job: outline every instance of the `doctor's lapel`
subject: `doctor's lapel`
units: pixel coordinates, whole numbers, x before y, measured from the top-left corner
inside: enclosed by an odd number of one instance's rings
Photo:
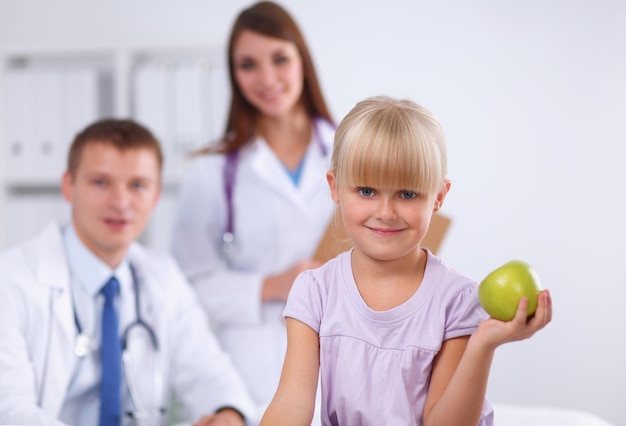
[[[276,172],[285,167],[267,144],[263,140],[259,140],[250,148],[250,152],[242,153],[245,157],[249,156],[250,165],[255,176],[275,190],[277,196],[287,197],[305,213],[309,211],[308,206],[311,200],[310,188],[316,187],[311,180],[317,178],[325,180],[325,176],[328,166],[328,161],[321,155],[320,150],[316,143],[310,143],[303,160],[305,162],[300,184],[297,188],[285,170],[284,174]],[[237,174],[246,173],[245,167],[238,167]],[[235,182],[235,193],[237,185]]]
[[[47,290],[42,294],[47,294],[46,322],[37,326],[46,327],[45,339],[47,347],[44,358],[37,367],[37,387],[41,406],[45,411],[57,414],[60,410],[66,393],[58,391],[67,389],[76,361],[73,348],[76,331],[73,314],[72,297],[70,286],[70,275],[59,225],[53,224],[46,228],[39,240],[36,256],[36,282]]]

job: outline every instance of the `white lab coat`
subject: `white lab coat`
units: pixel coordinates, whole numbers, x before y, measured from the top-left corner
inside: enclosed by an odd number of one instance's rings
[[[194,159],[181,190],[178,212],[173,235],[173,254],[198,293],[223,346],[231,355],[257,403],[268,403],[274,395],[280,375],[286,347],[286,331],[282,314],[284,303],[261,303],[262,280],[268,275],[283,272],[300,261],[311,259],[334,211],[334,207],[325,175],[329,168],[334,136],[334,126],[321,120],[318,125],[320,139],[325,148],[325,154],[316,140],[311,141],[304,158],[304,167],[299,185],[295,186],[280,161],[263,139],[258,139],[240,150],[233,191],[235,247],[231,262],[226,262],[222,255],[222,237],[226,227],[227,208],[224,187],[224,155],[206,155]]]
[[[70,279],[60,227],[53,223],[37,238],[0,254],[0,372],[0,424],[60,425],[58,418],[77,360],[73,352],[76,333],[70,290]],[[135,243],[129,250],[129,258],[140,277],[141,303],[152,313],[147,320],[157,333],[163,359],[166,388],[174,391],[187,408],[192,420],[223,406],[234,406],[250,417],[257,411],[248,395],[244,384],[227,355],[222,352],[215,338],[207,331],[206,318],[185,279],[171,258],[165,256],[157,257],[148,253]],[[154,380],[154,369],[133,371],[141,388],[151,387]],[[133,357],[141,361],[143,354],[134,353]]]

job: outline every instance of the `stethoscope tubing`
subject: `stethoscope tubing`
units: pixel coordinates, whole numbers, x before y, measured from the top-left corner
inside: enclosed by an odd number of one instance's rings
[[[135,328],[143,328],[149,338],[155,356],[153,394],[151,401],[162,401],[164,383],[162,358],[158,339],[154,330],[143,318],[141,312],[140,287],[135,267],[130,263],[130,268],[135,299],[135,319],[125,328],[121,338],[122,360],[124,378],[128,388],[130,399],[136,411],[127,413],[136,419],[144,419],[152,416],[165,414],[166,410],[160,405],[151,411],[142,405],[136,382],[131,372],[132,368],[131,356],[128,345],[130,331]],[[74,307],[74,317],[77,333],[74,351],[76,356],[80,358],[85,356],[95,349],[95,343],[90,336],[84,333]]]
[[[239,150],[235,150],[226,154],[223,172],[224,188],[224,192],[227,210],[226,225],[222,237],[222,252],[226,259],[230,257],[233,251],[235,240],[233,195],[235,182],[235,178],[238,160]],[[328,150],[321,137],[321,133],[319,129],[319,124],[320,118],[313,118],[313,125],[314,139],[324,157],[328,154]]]

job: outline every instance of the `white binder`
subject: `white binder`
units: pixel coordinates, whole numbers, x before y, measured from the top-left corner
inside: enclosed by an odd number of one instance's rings
[[[144,64],[135,70],[133,82],[133,115],[136,120],[150,129],[160,141],[165,159],[165,167],[164,176],[170,167],[171,155],[168,148],[173,142],[173,124],[171,100],[171,79],[167,70],[158,64]]]
[[[32,157],[28,157],[28,170],[35,184],[39,184],[51,182],[57,183],[63,169],[62,162],[65,153],[61,144],[62,70],[31,70],[31,85],[30,100],[33,115],[29,117],[29,124],[32,128],[32,138],[29,142],[32,146]]]
[[[213,142],[222,137],[226,128],[230,102],[230,86],[228,70],[224,67],[218,66],[214,66],[210,68],[209,85],[209,93],[207,98],[210,102],[209,107],[209,141]]]
[[[174,111],[175,135],[172,153],[180,159],[193,150],[206,143],[208,137],[207,126],[210,119],[207,107],[208,101],[208,71],[198,64],[193,63],[177,64],[174,74]]]
[[[99,83],[98,70],[87,68],[73,68],[65,71],[63,75],[63,96],[61,104],[60,131],[58,150],[59,155],[55,158],[56,166],[50,179],[60,179],[61,174],[67,167],[67,155],[70,145],[77,134],[87,126],[99,118],[100,114],[99,101]]]
[[[67,150],[75,134],[98,117],[98,86],[97,71],[90,69],[21,69],[7,70],[5,77],[5,108],[7,173],[6,177],[8,185],[26,186],[30,185],[39,186],[57,185],[66,166]]]
[[[29,174],[28,157],[33,155],[32,147],[29,143],[30,137],[29,117],[31,113],[29,102],[29,89],[30,77],[29,73],[23,70],[6,70],[4,80],[5,92],[4,105],[4,119],[5,127],[4,131],[5,167],[5,178],[8,183],[25,178]]]

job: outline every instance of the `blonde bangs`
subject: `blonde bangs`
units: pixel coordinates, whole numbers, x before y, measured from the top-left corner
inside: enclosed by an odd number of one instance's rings
[[[351,186],[394,187],[425,193],[437,192],[442,185],[447,173],[445,145],[442,129],[426,109],[406,101],[393,101],[382,97],[383,103],[377,102],[378,108],[365,108],[362,114],[348,115],[337,130],[333,166],[339,182]]]

